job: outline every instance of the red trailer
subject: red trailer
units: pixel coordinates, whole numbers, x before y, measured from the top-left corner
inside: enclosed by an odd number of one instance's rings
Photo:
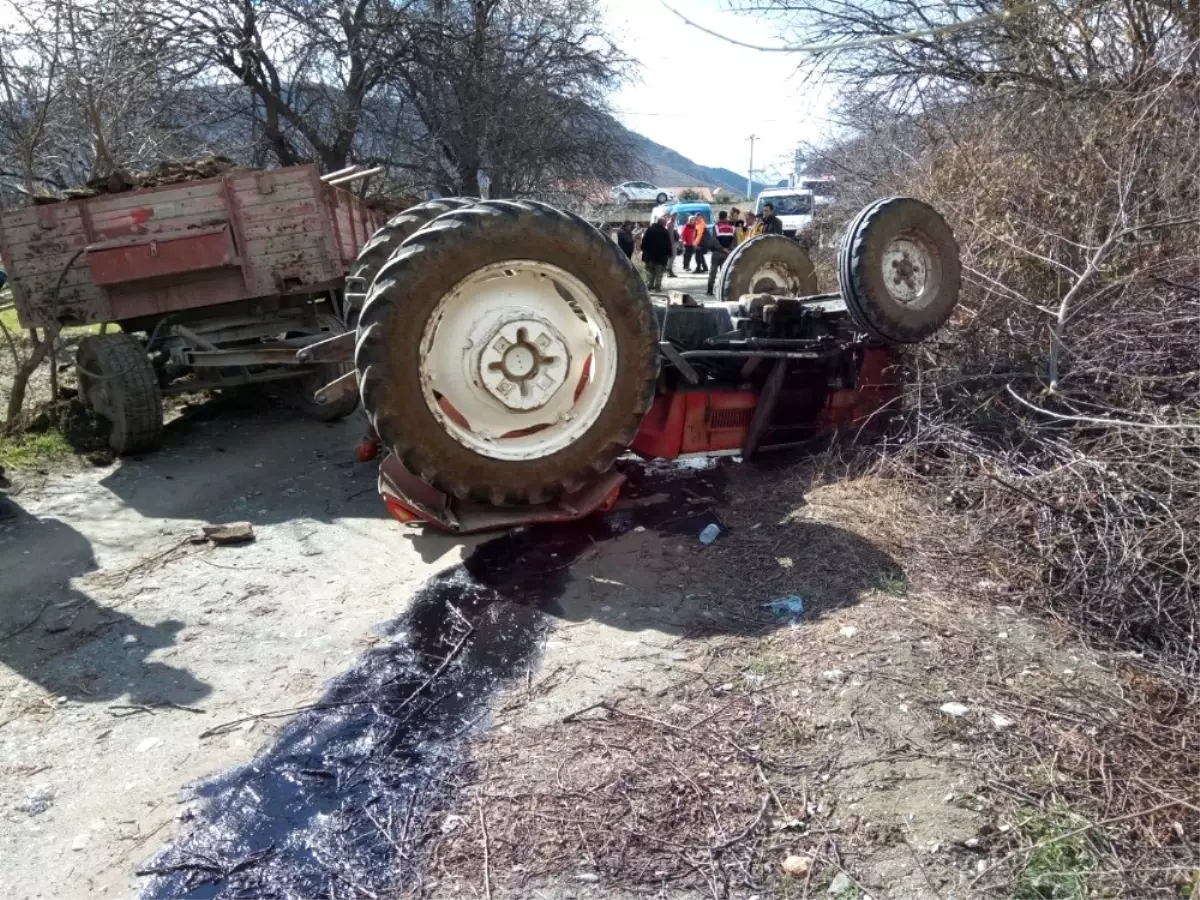
[[[342,328],[345,279],[351,264],[381,222],[359,197],[323,181],[313,164],[267,171],[240,170],[217,177],[27,208],[0,214],[0,246],[21,323],[25,328],[114,323],[121,329],[81,339],[76,353],[81,392],[88,404],[113,424],[110,442],[118,453],[152,449],[162,437],[162,395],[258,382],[283,381],[298,407],[319,419],[332,420],[349,414],[358,402],[355,392],[333,392],[317,397],[314,392],[344,370],[337,367],[297,364],[296,350]]]

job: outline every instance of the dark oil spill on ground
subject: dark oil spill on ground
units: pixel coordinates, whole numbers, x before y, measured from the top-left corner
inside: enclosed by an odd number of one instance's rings
[[[719,501],[724,478],[720,466],[659,465],[633,468],[623,496],[636,507],[568,525],[540,526],[501,536],[478,547],[465,562],[431,578],[419,589],[405,613],[381,631],[386,639],[331,684],[315,707],[299,713],[253,761],[191,787],[195,810],[177,838],[139,871],[149,877],[143,898],[229,898],[375,897],[417,873],[424,818],[463,762],[463,740],[485,728],[488,702],[497,689],[522,676],[535,661],[550,611],[570,580],[569,565],[595,544],[638,526],[678,534],[696,534],[714,518],[706,498]]]

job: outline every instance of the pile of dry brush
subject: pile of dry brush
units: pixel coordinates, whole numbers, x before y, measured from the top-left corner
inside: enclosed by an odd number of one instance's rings
[[[1200,698],[1200,226],[1200,103],[1194,46],[1177,69],[1149,67],[1119,83],[1084,89],[985,90],[970,104],[928,105],[916,119],[869,108],[864,136],[835,148],[818,164],[843,174],[847,210],[872,197],[896,192],[926,199],[944,212],[955,230],[964,262],[964,281],[957,318],[937,342],[912,352],[908,428],[898,448],[883,463],[936,489],[962,517],[956,540],[975,577],[1001,582],[1022,599],[1048,610],[1112,647],[1131,651]]]

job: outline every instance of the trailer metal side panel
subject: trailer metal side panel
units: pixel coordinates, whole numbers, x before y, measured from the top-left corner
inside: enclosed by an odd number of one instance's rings
[[[85,324],[122,320],[244,300],[319,291],[338,286],[358,251],[377,226],[376,217],[360,198],[321,182],[315,165],[265,171],[245,170],[214,178],[11,211],[0,215],[0,256],[4,260],[23,327],[43,326],[57,319],[61,324]],[[56,302],[53,288],[61,277],[61,285]]]

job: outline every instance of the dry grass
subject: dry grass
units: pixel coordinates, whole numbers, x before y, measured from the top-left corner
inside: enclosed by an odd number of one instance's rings
[[[797,582],[778,578],[786,558],[813,590],[812,618],[796,629],[766,630],[754,619],[743,637],[694,637],[706,650],[673,685],[658,694],[620,693],[556,722],[528,727],[510,716],[521,700],[505,703],[504,722],[477,746],[461,800],[446,799],[442,817],[426,836],[430,862],[424,895],[524,896],[538,886],[595,883],[604,891],[683,890],[714,896],[818,897],[843,870],[854,892],[875,896],[1171,897],[1200,864],[1200,768],[1194,746],[1200,711],[1166,682],[1118,657],[1093,654],[1002,604],[995,583],[961,592],[962,569],[952,566],[954,523],[941,502],[890,478],[846,478],[843,461],[831,453],[800,473],[742,473],[734,495],[756,500],[730,507],[721,558],[690,576],[707,583],[717,572],[748,587],[730,607]],[[751,489],[757,478],[805,491],[805,503],[766,502]],[[863,558],[842,552],[877,534],[872,579],[854,573]],[[811,861],[806,874],[788,877],[779,864],[792,853]],[[965,717],[948,717],[938,709],[950,699],[970,707]],[[826,539],[812,545],[791,539],[818,529]],[[925,847],[931,835],[940,840],[936,854]],[[900,563],[896,569],[878,568],[879,559]]]

